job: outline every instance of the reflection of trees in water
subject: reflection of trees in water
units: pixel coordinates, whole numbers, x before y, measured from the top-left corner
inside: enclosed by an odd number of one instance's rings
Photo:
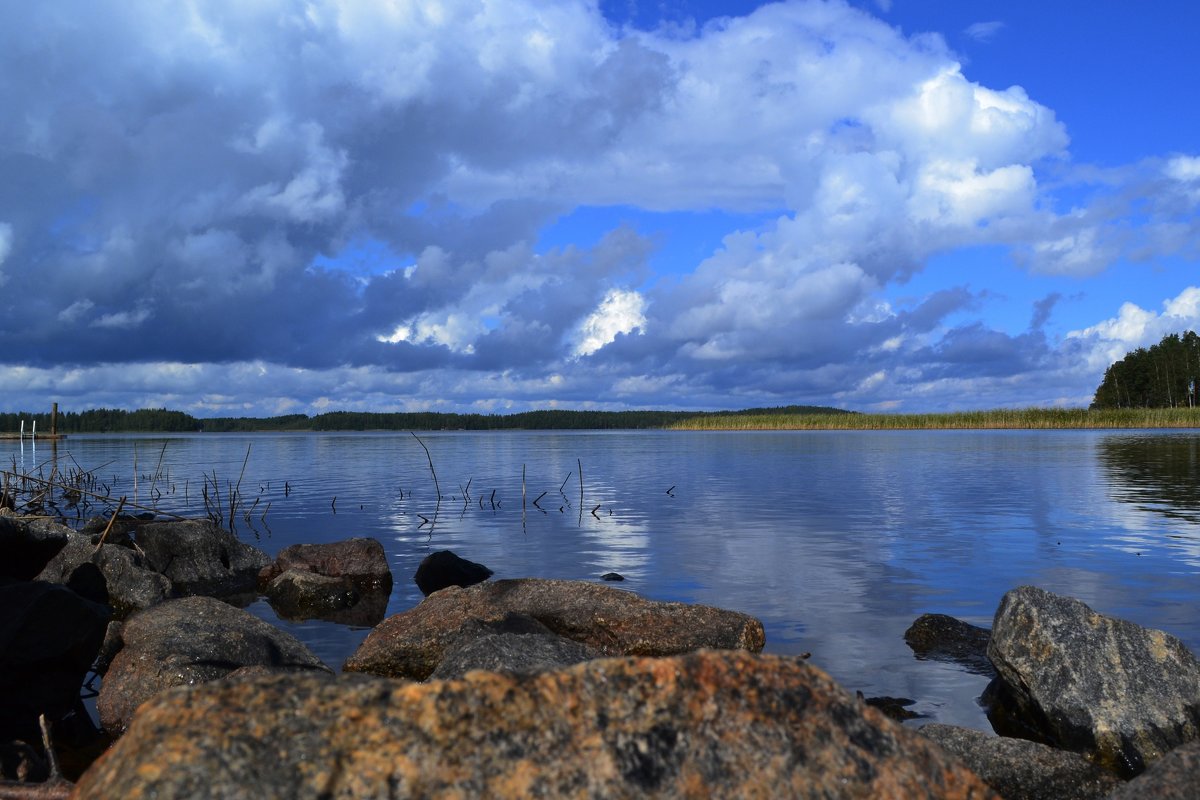
[[[1109,479],[1109,491],[1114,500],[1136,505],[1139,509],[1157,512],[1166,516],[1200,524],[1200,436],[1128,436],[1120,435],[1102,438],[1099,448],[1099,457]]]

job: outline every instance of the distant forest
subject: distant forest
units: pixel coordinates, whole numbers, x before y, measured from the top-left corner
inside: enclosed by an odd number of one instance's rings
[[[1179,334],[1166,335],[1158,344],[1132,351],[1108,368],[1091,404],[1092,409],[1129,408],[1155,408],[1188,407],[1196,403],[1196,385],[1200,380],[1200,338],[1193,330]]]
[[[491,414],[333,412],[310,417],[302,414],[263,418],[239,417],[197,418],[183,412],[164,409],[123,410],[115,409],[96,409],[79,412],[60,411],[57,418],[57,433],[176,432],[348,431],[386,430],[564,430],[657,429],[685,420],[714,416],[777,414],[849,414],[854,412],[825,407],[792,405],[778,408],[747,409],[733,412],[599,411],[546,410],[503,415]],[[31,422],[36,420],[38,432],[50,433],[51,417],[49,413],[0,413],[0,432],[17,432],[24,419],[27,434],[31,432]]]

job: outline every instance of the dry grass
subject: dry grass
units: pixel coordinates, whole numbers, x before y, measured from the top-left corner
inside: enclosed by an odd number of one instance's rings
[[[1103,429],[1200,428],[1200,409],[1175,408],[1169,409],[1125,409],[1091,410],[1080,408],[1053,409],[1029,408],[962,412],[921,414],[811,414],[713,415],[684,420],[671,425],[670,429],[691,430],[893,430],[916,429]]]

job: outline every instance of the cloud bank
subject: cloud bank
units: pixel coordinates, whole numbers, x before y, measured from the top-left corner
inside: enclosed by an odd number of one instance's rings
[[[843,2],[788,2],[687,30],[618,28],[593,3],[451,0],[440,4],[185,0],[167,3],[66,1],[0,9],[0,323],[0,381],[9,404],[38,408],[53,397],[81,407],[165,405],[198,413],[275,413],[332,408],[498,410],[538,407],[728,407],[805,402],[901,409],[1086,402],[1108,359],[1166,327],[1195,326],[1199,312],[1188,288],[1157,314],[1133,308],[1054,342],[1042,330],[1055,301],[1035,303],[1031,328],[1010,333],[961,319],[987,301],[963,282],[897,306],[886,298],[939,254],[977,245],[1003,246],[1030,275],[1089,277],[1101,273],[1117,258],[1196,257],[1200,158],[1186,153],[1139,163],[1089,183],[1085,202],[1066,204],[1060,195],[1071,143],[1064,125],[1020,87],[990,88],[972,81],[941,37],[910,36]],[[727,212],[764,220],[751,228],[723,231],[720,247],[669,273],[655,268],[656,238],[629,223],[577,244],[543,247],[542,234],[580,208],[612,206],[652,212]],[[1000,29],[988,22],[973,35],[985,38]]]

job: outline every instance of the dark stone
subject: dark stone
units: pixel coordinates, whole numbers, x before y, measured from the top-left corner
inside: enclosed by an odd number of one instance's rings
[[[614,582],[620,582],[626,580],[623,576],[618,573],[614,572],[610,572],[601,576],[602,580]]]
[[[1148,797],[1157,800],[1195,800],[1200,794],[1200,740],[1190,742],[1172,750],[1156,762],[1141,775],[1119,788],[1108,796],[1108,800],[1143,800]]]
[[[599,657],[599,651],[578,642],[550,633],[543,634],[489,633],[448,649],[439,665],[430,676],[430,680],[459,678],[473,670],[482,670],[526,674],[564,667]]]
[[[914,699],[886,696],[864,697],[863,701],[868,705],[877,709],[891,720],[902,721],[929,716],[912,711],[908,707],[916,703]]]
[[[362,592],[391,592],[393,579],[382,544],[376,539],[363,537],[322,544],[298,544],[287,547],[280,551],[274,562],[263,569],[258,578],[260,588],[266,587],[280,575],[290,570],[297,570],[340,579]]]
[[[917,658],[956,663],[973,673],[991,677],[995,676],[995,670],[987,655],[987,648],[990,637],[990,631],[943,614],[924,614],[915,621],[904,634],[905,640]]]
[[[147,566],[169,578],[177,593],[184,595],[219,595],[255,591],[259,572],[271,561],[261,550],[240,541],[230,532],[206,520],[188,520],[172,522],[153,522],[140,525],[135,534],[137,543],[146,556]]]
[[[139,705],[162,690],[175,686],[216,680],[243,666],[260,665],[290,670],[331,672],[308,649],[291,635],[270,625],[243,611],[214,598],[199,596],[168,601],[136,614],[125,620],[121,633],[123,646],[113,658],[104,679],[97,703],[101,724],[113,733],[123,731]]]
[[[483,565],[463,559],[449,550],[433,552],[421,562],[414,576],[414,581],[425,597],[449,586],[467,587],[483,582],[493,575],[492,571]]]
[[[126,735],[77,784],[77,798],[297,797],[373,798],[378,797],[707,797],[944,798],[988,800],[997,796],[958,761],[925,738],[857,702],[820,670],[793,659],[731,651],[706,651],[678,657],[603,659],[530,676],[475,671],[462,680],[414,684],[382,679],[276,676],[177,688],[154,697],[139,711]]]
[[[1118,776],[1097,766],[1078,754],[1060,750],[1026,740],[991,736],[983,732],[954,726],[931,724],[920,728],[920,732],[957,757],[1006,800],[1090,800],[1104,797],[1122,782]]]
[[[70,531],[67,544],[47,565],[37,579],[58,583],[68,583],[75,571],[85,564],[94,564],[103,576],[108,602],[117,618],[123,618],[129,614],[163,601],[172,595],[173,588],[169,578],[146,567],[140,555],[128,547],[105,543],[98,552],[90,537]]]
[[[585,644],[607,655],[672,655],[705,648],[761,650],[766,640],[761,622],[745,614],[707,606],[651,601],[627,591],[587,581],[517,579],[482,583],[464,589],[453,586],[430,595],[416,607],[386,619],[376,627],[346,663],[343,669],[391,677],[425,680],[439,664],[461,628],[470,621],[496,622],[510,613],[532,617],[554,633]]]
[[[0,578],[26,581],[33,580],[58,553],[66,546],[69,529],[56,523],[42,520],[32,521],[10,516],[0,516],[0,552],[5,556],[0,561]]]
[[[1027,585],[1006,593],[997,611],[988,652],[1007,691],[1029,725],[1040,729],[1047,741],[1061,748],[1086,754],[1104,766],[1130,778],[1180,744],[1200,738],[1200,663],[1175,636],[1096,613],[1082,602]]]
[[[42,582],[0,580],[0,695],[0,740],[23,738],[29,741],[41,741],[37,720],[42,713],[50,720],[58,720],[73,710],[78,702],[82,683],[100,647],[110,613],[109,608],[85,599],[63,586]]]
[[[105,577],[97,566],[90,561],[81,564],[72,571],[66,583],[67,587],[82,597],[102,605],[108,605],[109,599]]]

